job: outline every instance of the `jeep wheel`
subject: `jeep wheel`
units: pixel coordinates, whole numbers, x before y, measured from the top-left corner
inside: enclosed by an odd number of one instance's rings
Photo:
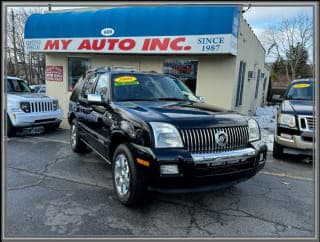
[[[277,159],[279,159],[283,158],[283,147],[280,145],[275,142],[277,141],[274,141],[273,146],[273,157]]]
[[[121,202],[123,204],[127,206],[133,206],[138,204],[142,199],[146,192],[145,186],[143,181],[143,177],[141,173],[137,167],[135,163],[132,155],[130,151],[126,145],[122,144],[116,148],[113,158],[112,167],[113,180],[114,188],[116,192],[117,196]]]
[[[8,137],[12,137],[16,135],[16,130],[14,126],[13,126],[9,117],[8,115],[7,117],[7,135]]]
[[[71,146],[72,150],[77,153],[83,153],[88,151],[87,145],[83,142],[81,141],[78,130],[78,126],[76,120],[74,119],[71,124],[70,138]]]

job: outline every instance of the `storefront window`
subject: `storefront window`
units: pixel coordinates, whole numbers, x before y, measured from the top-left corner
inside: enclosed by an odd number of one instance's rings
[[[198,61],[194,60],[170,60],[164,62],[163,71],[166,75],[167,74],[174,76],[184,82],[195,95],[196,90],[197,72],[198,65]]]
[[[76,83],[79,79],[91,66],[90,60],[87,58],[73,57],[69,57],[68,60],[68,90],[71,91],[72,91]]]

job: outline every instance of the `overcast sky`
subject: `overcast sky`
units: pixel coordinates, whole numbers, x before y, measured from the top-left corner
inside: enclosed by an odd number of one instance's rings
[[[268,27],[276,24],[284,18],[288,18],[293,17],[301,13],[306,14],[312,17],[313,15],[313,8],[311,7],[298,6],[292,7],[277,7],[274,6],[270,7],[252,7],[246,12],[243,15],[252,28],[259,40],[263,39],[263,34]],[[309,58],[309,62],[313,62],[312,61],[313,48],[308,50]],[[267,58],[266,62],[270,62],[275,61],[271,58]]]

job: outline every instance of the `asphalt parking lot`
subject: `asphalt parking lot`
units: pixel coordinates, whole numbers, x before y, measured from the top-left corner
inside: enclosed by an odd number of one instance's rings
[[[131,236],[146,237],[164,237],[168,236],[181,237],[266,237],[297,237],[314,236],[314,191],[313,164],[302,162],[302,158],[289,156],[282,160],[275,160],[269,153],[266,167],[252,179],[222,191],[206,193],[199,193],[172,195],[153,193],[150,202],[143,207],[134,209],[125,207],[118,202],[112,185],[111,170],[108,164],[92,152],[81,156],[72,152],[70,147],[68,130],[60,129],[56,132],[26,137],[16,137],[8,139],[6,150],[6,202],[5,233],[6,237],[22,236],[27,237],[50,236],[95,236],[106,237],[110,236],[123,237]]]

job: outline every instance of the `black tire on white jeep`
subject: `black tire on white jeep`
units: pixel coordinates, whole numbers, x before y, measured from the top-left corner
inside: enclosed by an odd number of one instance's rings
[[[7,135],[8,137],[12,137],[16,135],[16,130],[14,126],[13,126],[11,121],[8,115],[7,116]]]

